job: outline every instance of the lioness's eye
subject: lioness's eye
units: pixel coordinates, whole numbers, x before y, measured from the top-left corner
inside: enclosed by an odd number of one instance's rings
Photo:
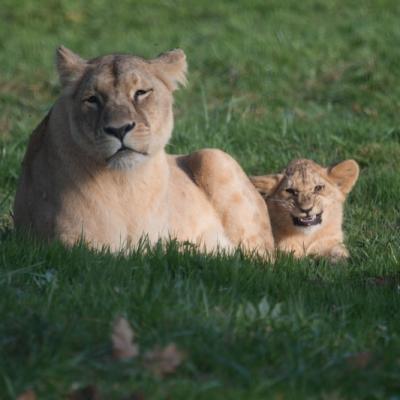
[[[296,189],[291,188],[287,188],[286,191],[288,193],[293,194],[291,195],[297,196],[298,192]]]
[[[315,194],[316,193],[322,191],[324,189],[324,185],[316,185],[314,189]]]
[[[83,101],[93,104],[98,104],[99,102],[99,98],[98,100],[97,96],[93,95],[91,96],[90,96]]]
[[[154,89],[145,90],[139,89],[141,90],[137,90],[134,95],[134,101],[137,101],[143,99],[149,95],[152,91]]]

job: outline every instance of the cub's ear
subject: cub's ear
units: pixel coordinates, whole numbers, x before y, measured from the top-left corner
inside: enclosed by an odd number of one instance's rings
[[[74,82],[81,77],[85,69],[87,62],[79,56],[70,50],[63,46],[59,46],[56,51],[56,63],[60,81],[62,86],[64,87]]]
[[[344,194],[348,194],[352,189],[358,178],[359,174],[359,167],[356,161],[352,160],[346,160],[328,168],[328,175],[330,179],[332,179]]]
[[[182,49],[175,49],[170,51],[163,53],[156,58],[150,61],[150,65],[153,71],[165,84],[172,92],[177,89],[179,85],[185,86],[187,82],[186,78],[187,68],[186,56]]]
[[[270,175],[258,176],[254,176],[248,177],[251,179],[250,180],[262,196],[265,198],[272,194],[282,180],[283,176],[282,174],[274,174]]]

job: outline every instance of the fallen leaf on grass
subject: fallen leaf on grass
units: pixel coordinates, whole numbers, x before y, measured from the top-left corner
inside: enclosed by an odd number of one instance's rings
[[[155,376],[160,377],[170,374],[175,372],[177,368],[183,361],[185,357],[184,353],[177,349],[175,344],[171,343],[163,349],[159,348],[146,352],[144,356],[144,363],[145,367],[151,371]]]
[[[92,385],[89,385],[81,389],[76,390],[68,394],[67,399],[70,400],[100,400],[101,398],[100,394],[96,386]]]
[[[395,287],[397,283],[398,285],[399,280],[399,276],[397,275],[391,275],[387,276],[378,276],[367,278],[367,282],[375,286],[379,286],[384,287],[391,286]]]
[[[348,363],[351,368],[356,369],[362,369],[366,368],[369,364],[372,358],[372,353],[368,351],[363,351],[365,352],[360,352],[350,356],[347,360]]]
[[[145,400],[144,394],[140,393],[134,392],[136,393],[133,393],[127,397],[126,397],[122,400]]]
[[[35,392],[31,389],[30,389],[20,394],[17,398],[17,400],[36,400],[37,398]]]
[[[321,398],[323,400],[344,400],[344,396],[343,398],[339,391],[333,391],[335,392],[331,392],[327,393],[323,392]]]
[[[133,358],[138,356],[139,352],[139,346],[133,342],[134,337],[134,333],[127,320],[122,317],[118,317],[114,322],[112,332],[112,350],[114,358],[121,360]]]
[[[67,396],[67,400],[100,400],[104,397],[101,396],[99,391],[95,385],[89,385],[85,387],[71,392]],[[123,400],[146,400],[143,394],[139,392],[135,392],[126,397],[124,397]],[[29,400],[31,399],[26,399]]]

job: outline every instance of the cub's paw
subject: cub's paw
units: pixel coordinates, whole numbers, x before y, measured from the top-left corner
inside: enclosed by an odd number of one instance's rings
[[[296,243],[292,243],[288,242],[284,241],[286,242],[282,242],[277,245],[277,250],[282,252],[291,254],[293,258],[298,259],[306,256],[306,250]]]
[[[346,261],[349,257],[349,253],[345,246],[341,244],[335,246],[331,249],[327,255],[328,259],[333,263],[336,263]]]

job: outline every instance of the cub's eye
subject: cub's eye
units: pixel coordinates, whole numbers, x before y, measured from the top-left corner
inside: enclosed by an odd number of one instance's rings
[[[90,96],[84,99],[85,102],[92,104],[99,104],[99,100],[97,96],[93,95],[91,96]]]
[[[153,89],[145,90],[139,89],[141,90],[137,90],[134,95],[134,101],[139,101],[143,99],[149,95],[150,95]]]
[[[292,188],[288,188],[287,187],[286,192],[295,196],[299,195],[298,194],[298,191],[295,189]]]
[[[324,189],[324,185],[316,185],[314,189],[314,192],[317,193],[323,190]]]
[[[147,93],[147,91],[143,90],[137,90],[135,93],[135,97],[138,97],[143,95]]]

